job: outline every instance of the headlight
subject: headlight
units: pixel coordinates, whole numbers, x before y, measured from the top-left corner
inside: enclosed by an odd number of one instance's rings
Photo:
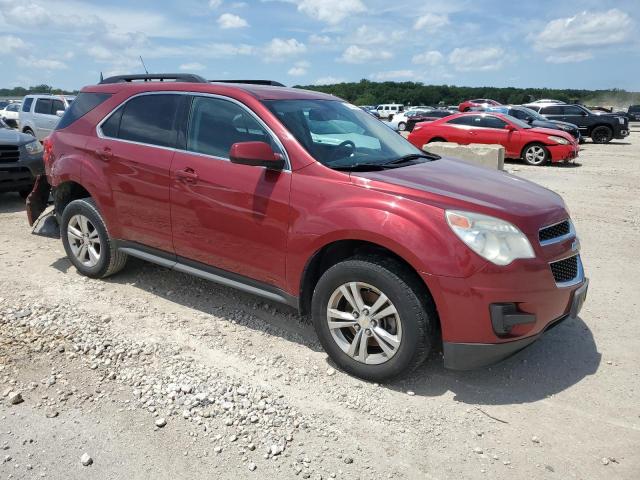
[[[624,125],[625,121],[626,120],[622,117],[617,117],[620,124]]]
[[[564,138],[563,137],[553,136],[548,136],[548,139],[556,143],[564,145],[568,145],[570,142]]]
[[[37,140],[35,140],[31,142],[24,145],[26,150],[29,154],[34,155],[43,152],[43,148],[41,143]]]
[[[494,217],[469,212],[446,210],[447,221],[451,229],[467,246],[479,255],[497,265],[505,266],[520,258],[535,258],[535,254],[527,237],[515,226],[508,222]]]

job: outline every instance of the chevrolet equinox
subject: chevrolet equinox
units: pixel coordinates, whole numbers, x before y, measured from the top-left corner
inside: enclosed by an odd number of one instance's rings
[[[189,74],[113,76],[82,90],[43,145],[46,176],[39,177],[27,202],[30,224],[44,211],[51,192],[54,203],[53,213],[67,256],[81,274],[100,279],[122,270],[129,255],[293,306],[311,318],[320,341],[333,361],[347,373],[378,382],[411,371],[434,349],[442,349],[445,368],[468,369],[492,364],[524,348],[562,320],[576,316],[585,300],[588,282],[583,271],[576,234],[562,197],[522,178],[425,153],[366,112],[334,96],[292,88],[268,81],[211,81]]]

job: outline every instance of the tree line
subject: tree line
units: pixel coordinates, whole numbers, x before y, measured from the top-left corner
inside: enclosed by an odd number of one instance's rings
[[[29,94],[45,94],[68,95],[75,94],[79,91],[69,91],[57,88],[45,84],[41,84],[25,88],[26,87],[0,88],[0,97],[22,97]]]
[[[329,85],[309,85],[296,87],[328,93],[335,95],[357,105],[375,105],[385,103],[401,103],[407,105],[456,105],[465,100],[477,98],[490,98],[504,104],[521,104],[544,98],[549,98],[570,103],[580,103],[592,105],[611,105],[626,106],[631,104],[640,103],[640,92],[629,92],[620,89],[596,90],[500,87],[470,87],[447,85],[427,85],[417,82],[375,82],[364,79],[359,82],[340,83]]]

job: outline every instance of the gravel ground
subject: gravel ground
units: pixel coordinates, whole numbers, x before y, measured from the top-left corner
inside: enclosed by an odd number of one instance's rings
[[[311,326],[285,307],[133,259],[122,273],[103,282],[80,277],[66,260],[61,242],[30,235],[21,200],[12,194],[0,194],[0,478],[105,479],[245,478],[436,479],[484,478],[633,479],[640,473],[640,375],[637,241],[640,235],[640,124],[627,140],[605,145],[585,144],[577,166],[536,168],[509,162],[507,170],[560,192],[568,203],[581,238],[585,267],[591,279],[589,298],[579,319],[565,322],[527,350],[492,368],[463,373],[444,370],[438,354],[406,379],[382,386],[351,378],[334,369],[317,342]]]

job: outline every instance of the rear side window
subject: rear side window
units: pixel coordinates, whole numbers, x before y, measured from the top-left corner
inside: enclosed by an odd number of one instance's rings
[[[580,107],[574,106],[564,106],[563,109],[563,113],[566,115],[583,115],[583,111]]]
[[[49,98],[38,98],[36,102],[35,111],[35,113],[45,114],[49,115],[51,114],[52,100]]]
[[[634,106],[630,106],[628,111],[631,113],[633,113],[640,112],[640,105],[632,105]]]
[[[543,107],[540,111],[541,114],[546,115],[561,115],[563,114],[563,110],[561,106],[550,106],[548,107]]]
[[[478,126],[480,118],[479,116],[465,116],[461,117],[458,117],[445,122],[449,124],[464,125],[470,126],[474,125]]]
[[[59,130],[67,127],[105,101],[112,96],[111,94],[101,93],[80,93],[71,104],[58,124],[56,130]]]
[[[507,124],[506,122],[497,117],[491,116],[485,116],[481,118],[479,126],[487,128],[500,129],[504,129]]]
[[[176,120],[178,108],[181,102],[181,96],[173,94],[155,94],[139,96],[127,102],[122,111],[117,138],[136,142],[168,147],[175,147],[177,138]]]
[[[22,106],[22,111],[24,112],[28,112],[31,110],[32,102],[33,104],[33,99],[31,96],[30,98],[26,98]]]

